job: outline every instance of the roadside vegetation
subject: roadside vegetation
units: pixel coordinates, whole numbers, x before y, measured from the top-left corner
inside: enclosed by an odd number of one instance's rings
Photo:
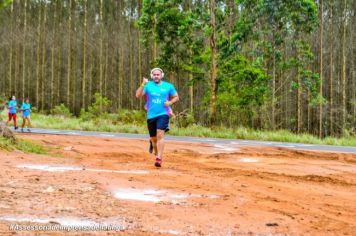
[[[147,134],[146,121],[146,115],[144,111],[122,109],[115,113],[110,113],[111,101],[97,94],[96,95],[95,102],[88,107],[87,111],[82,110],[78,117],[73,115],[66,106],[62,104],[52,109],[50,113],[46,114],[34,111],[31,115],[33,126],[37,128],[72,130],[96,131],[130,133],[143,134]],[[310,134],[295,134],[287,130],[266,131],[256,130],[250,128],[240,127],[229,128],[224,126],[206,127],[198,123],[190,113],[180,113],[172,120],[169,135],[182,136],[207,137],[214,138],[240,139],[289,142],[299,143],[351,146],[356,146],[356,137],[350,134],[345,133],[343,138],[331,137],[321,139]],[[25,143],[21,142],[23,144],[22,149],[35,150],[39,152],[43,150],[36,146],[31,149],[29,143]],[[6,114],[3,112],[2,116],[5,118]],[[13,147],[20,147],[15,145],[9,145]]]
[[[45,154],[48,152],[47,148],[40,144],[27,140],[19,138],[15,140],[11,140],[3,137],[0,137],[0,150],[5,150],[9,151],[18,150],[26,153]]]

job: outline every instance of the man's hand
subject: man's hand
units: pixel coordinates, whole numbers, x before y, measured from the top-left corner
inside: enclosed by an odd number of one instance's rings
[[[172,105],[173,104],[169,101],[167,101],[163,104],[167,107],[168,107]]]
[[[144,92],[143,92],[145,84],[148,83],[148,79],[144,77],[143,78],[142,82],[140,86],[136,91],[136,97],[138,98],[143,96],[144,94]]]
[[[144,77],[143,76],[143,80],[141,85],[143,85],[144,86],[147,82],[148,84],[148,79]]]
[[[166,107],[171,106],[177,102],[178,100],[179,102],[179,98],[177,92],[176,94],[172,96],[170,101],[166,101],[164,104]]]

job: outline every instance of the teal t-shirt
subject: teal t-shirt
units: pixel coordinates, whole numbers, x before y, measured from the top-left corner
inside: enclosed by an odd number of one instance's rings
[[[146,97],[146,99],[147,119],[151,119],[162,115],[166,115],[171,116],[172,112],[171,107],[167,107],[163,104],[167,101],[173,96],[177,93],[176,90],[172,84],[167,82],[163,81],[162,80],[160,84],[157,84],[153,81],[149,81],[144,87],[144,94]]]
[[[10,113],[15,114],[17,111],[16,106],[17,108],[17,101],[15,100],[10,100],[8,103],[9,114]]]
[[[23,111],[23,117],[28,117],[30,114],[31,109],[31,105],[28,103],[29,104],[23,103],[21,106],[21,111]]]

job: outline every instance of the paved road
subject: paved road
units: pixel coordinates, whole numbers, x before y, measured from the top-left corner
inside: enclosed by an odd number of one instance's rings
[[[224,147],[228,147],[230,145],[260,146],[280,147],[293,149],[304,150],[318,151],[337,152],[341,152],[356,153],[356,147],[344,146],[320,145],[282,142],[262,141],[249,140],[229,139],[205,138],[191,137],[171,136],[167,135],[166,140],[174,141],[191,142],[207,143],[213,145],[224,145]],[[119,133],[86,131],[63,130],[59,130],[43,129],[35,128],[31,129],[32,133],[46,134],[65,135],[91,136],[104,137],[132,138],[133,139],[148,139],[148,135],[140,134]]]

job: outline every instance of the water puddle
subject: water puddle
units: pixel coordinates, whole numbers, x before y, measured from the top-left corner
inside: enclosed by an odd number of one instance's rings
[[[249,163],[253,163],[260,162],[256,159],[250,158],[242,158],[241,157],[240,162]]]
[[[124,220],[121,219],[110,222],[99,222],[89,219],[78,218],[72,217],[48,218],[39,218],[28,216],[0,216],[0,221],[17,222],[26,222],[44,224],[58,224],[63,226],[72,227],[78,227],[103,226],[116,226],[117,229],[122,230],[128,227],[123,227]]]
[[[219,149],[223,151],[223,152],[232,153],[230,152],[234,152],[240,149],[230,147],[228,146],[216,144],[213,146],[217,149]],[[217,153],[216,151],[215,153]]]
[[[41,165],[24,164],[22,165],[17,165],[18,168],[22,168],[36,170],[51,172],[57,172],[74,171],[79,171],[84,169],[80,167],[70,166],[59,166]]]
[[[39,223],[46,224],[51,223],[55,223],[66,226],[88,226],[97,225],[98,223],[94,221],[85,219],[73,218],[35,218],[31,217],[13,216],[2,216],[1,218],[0,216],[0,220],[14,222],[26,222]]]
[[[0,208],[8,209],[11,208],[9,205],[3,204],[0,203]]]
[[[22,168],[36,170],[51,172],[55,172],[76,171],[84,171],[97,172],[110,173],[131,174],[137,174],[139,175],[148,174],[149,172],[145,170],[113,170],[99,169],[89,168],[74,166],[58,166],[42,165],[24,164],[22,165],[17,165],[18,168]]]
[[[99,172],[112,173],[129,174],[139,174],[137,175],[144,174],[148,174],[149,172],[150,171],[142,170],[109,170],[97,169],[93,169],[89,168],[84,170],[87,170],[85,171]]]
[[[175,204],[176,204],[189,198],[201,198],[203,197],[213,199],[219,198],[219,196],[215,195],[208,195],[192,194],[170,193],[166,191],[162,190],[146,189],[136,189],[122,188],[115,191],[114,192],[114,197],[124,200],[129,200],[142,201],[158,203],[159,202],[171,202]]]
[[[158,232],[160,233],[173,235],[177,235],[181,234],[181,232],[176,230],[159,230]]]
[[[161,197],[163,196],[163,192],[162,191],[152,190],[145,190],[125,189],[120,189],[116,191],[115,190],[114,196],[119,199],[127,200],[146,201],[150,202],[154,202],[156,203],[161,201]]]
[[[45,224],[51,222],[51,220],[49,219],[34,218],[28,217],[10,216],[2,216],[1,215],[0,220],[12,222],[25,222],[40,223]]]

